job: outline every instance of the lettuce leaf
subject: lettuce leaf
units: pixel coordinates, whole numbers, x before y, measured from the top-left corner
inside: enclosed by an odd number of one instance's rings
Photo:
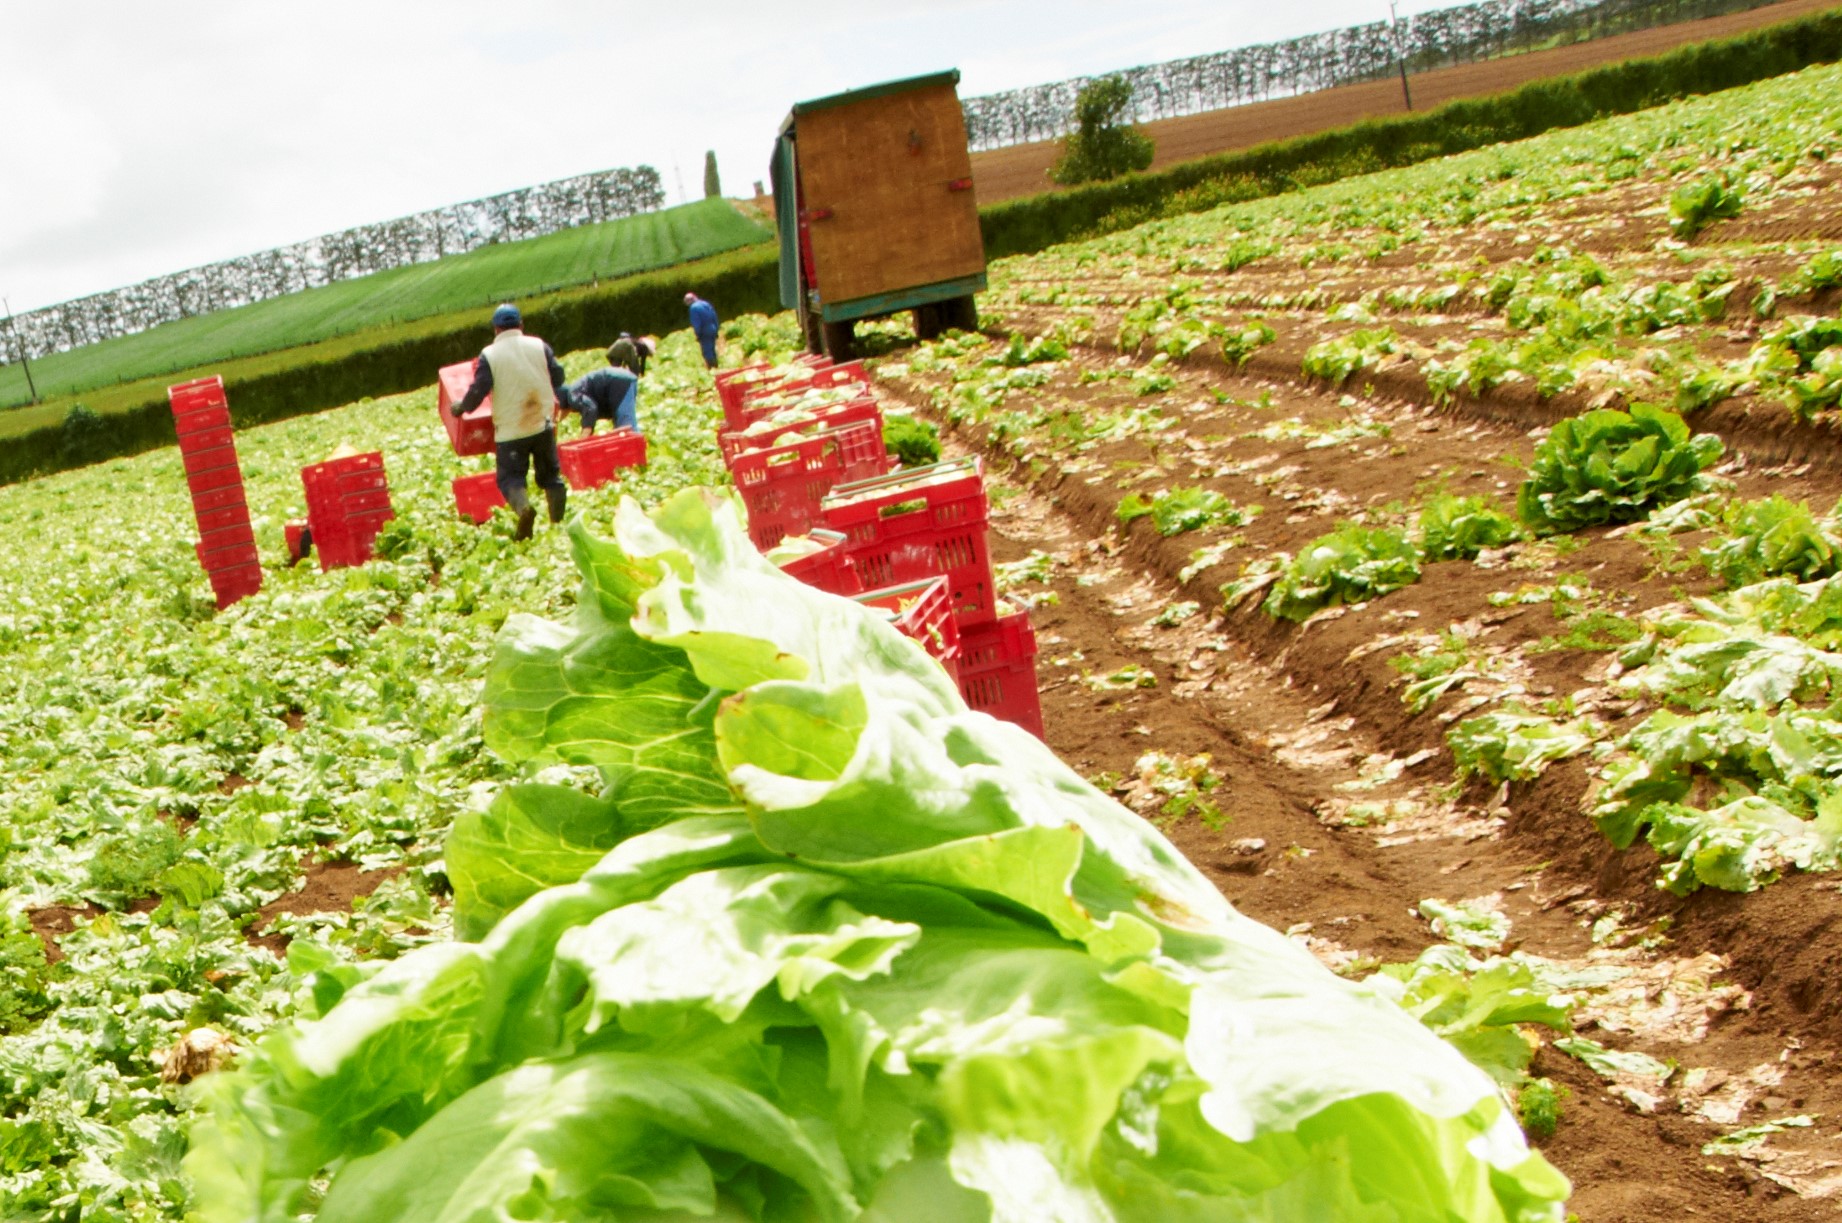
[[[573,627],[509,620],[486,686],[488,741],[511,760],[595,765],[607,791],[595,798],[524,785],[455,827],[448,863],[471,942],[421,949],[358,980],[320,1019],[275,1032],[234,1073],[211,1080],[187,1164],[204,1223],[288,1220],[314,1205],[316,1178],[330,1177],[322,1220],[476,1219],[1023,1220],[1558,1220],[1567,1182],[1526,1146],[1492,1081],[1395,1003],[1398,989],[1336,979],[1297,944],[1240,914],[1155,830],[1088,784],[1028,732],[967,710],[937,663],[861,607],[791,581],[753,551],[730,500],[693,491],[647,515],[625,502],[611,543],[571,526],[584,585]]]

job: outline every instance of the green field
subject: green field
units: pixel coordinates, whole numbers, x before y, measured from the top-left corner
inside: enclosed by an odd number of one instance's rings
[[[371,328],[683,263],[765,240],[771,232],[718,198],[634,217],[577,228],[527,241],[495,245],[430,263],[387,271],[250,305],[170,323],[137,334],[34,360],[31,373],[41,397],[69,395],[103,386],[195,368],[205,364],[307,344]],[[16,364],[0,368],[0,407],[12,408],[30,402],[25,374]]]

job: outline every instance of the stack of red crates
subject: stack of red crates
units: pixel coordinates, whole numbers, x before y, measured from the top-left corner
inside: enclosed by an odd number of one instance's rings
[[[195,550],[209,578],[220,610],[261,589],[262,576],[222,380],[216,375],[169,387],[169,397],[200,536]]]
[[[837,487],[824,501],[822,515],[826,528],[843,534],[852,570],[867,587],[881,587],[938,576],[944,578],[958,633],[957,682],[968,705],[1042,734],[1041,712],[1034,671],[1036,644],[1026,611],[1005,609],[998,601],[987,541],[989,504],[978,459],[970,457]]]
[[[322,570],[363,564],[371,558],[373,541],[384,523],[394,516],[381,451],[340,457],[304,468],[301,473],[307,505],[308,523]]]
[[[821,502],[836,485],[886,472],[888,461],[879,420],[857,422],[775,446],[741,452],[729,463],[731,474],[747,508],[751,539],[765,552],[787,536],[805,534],[818,522]]]
[[[979,462],[972,458],[889,475],[882,439],[882,417],[859,362],[813,366],[807,372],[756,366],[716,376],[724,417],[718,443],[747,508],[752,541],[765,552],[789,536],[805,534],[823,546],[786,564],[786,571],[812,586],[850,596],[891,614],[894,626],[916,640],[954,676],[968,705],[1043,735],[1034,667],[1037,643],[1026,612],[999,604],[987,541],[989,506]],[[804,390],[858,385],[863,394],[808,410],[782,427],[747,429],[775,408],[767,400]],[[821,424],[816,436],[786,436]]]
[[[880,410],[868,394],[868,378],[860,364],[805,366],[766,379],[760,375],[774,367],[760,366],[719,375],[718,387],[726,418],[718,437],[722,453],[747,510],[751,539],[765,552],[788,536],[807,534],[819,521],[820,501],[836,485],[881,474],[889,470]],[[863,388],[847,402],[814,409],[772,431],[747,435],[745,426],[773,408],[750,406],[772,393],[813,386]]]

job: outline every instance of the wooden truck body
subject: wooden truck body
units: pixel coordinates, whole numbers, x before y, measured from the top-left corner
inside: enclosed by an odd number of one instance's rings
[[[986,287],[986,269],[963,116],[956,92],[957,70],[869,87],[796,104],[780,128],[771,167],[780,251],[780,290],[783,305],[797,310],[810,348],[848,359],[854,322],[913,309],[918,333],[926,339],[949,327],[976,327],[975,293]]]

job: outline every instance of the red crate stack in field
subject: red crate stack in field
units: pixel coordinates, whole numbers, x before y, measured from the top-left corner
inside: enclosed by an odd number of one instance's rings
[[[804,534],[819,522],[820,506],[825,496],[837,485],[887,471],[888,458],[882,440],[880,422],[862,421],[776,446],[739,453],[730,464],[732,477],[747,509],[751,539],[765,551],[787,536]]]
[[[989,507],[979,461],[970,457],[835,487],[822,506],[823,526],[845,534],[853,565],[866,587],[875,588],[942,574],[948,577],[956,615],[962,627],[989,622],[997,616],[995,586],[987,542]]]
[[[879,437],[882,429],[882,411],[873,397],[864,395],[843,402],[816,407],[793,414],[765,416],[755,420],[742,430],[724,430],[719,433],[719,449],[726,464],[732,465],[735,458],[746,451],[775,445],[792,435],[812,432],[817,429],[833,428],[864,421],[875,422]]]
[[[223,383],[217,375],[169,387],[169,399],[200,536],[195,548],[212,586],[220,610],[261,588],[262,576],[235,446]]]
[[[883,417],[862,365],[853,361],[842,365],[758,365],[716,376],[724,418],[718,443],[747,511],[750,538],[765,552],[791,537],[806,536],[821,546],[782,563],[786,572],[819,589],[855,597],[890,614],[896,627],[922,643],[956,681],[968,706],[1043,734],[1034,669],[1036,646],[1028,615],[998,602],[987,540],[989,506],[979,462],[968,459],[890,474],[883,439]]]
[[[451,405],[463,399],[473,380],[474,361],[467,361],[440,368],[438,375],[438,412],[455,454],[463,456],[494,453],[494,435],[491,411],[492,401],[489,393],[482,404],[459,419],[449,411]]]
[[[301,474],[307,505],[309,530],[322,570],[361,565],[371,558],[373,541],[384,523],[394,516],[381,451],[339,457],[301,469]]]
[[[644,466],[647,460],[646,438],[633,428],[619,428],[610,433],[584,436],[559,443],[557,449],[561,473],[570,487],[582,489],[598,487],[614,479],[619,469]]]

